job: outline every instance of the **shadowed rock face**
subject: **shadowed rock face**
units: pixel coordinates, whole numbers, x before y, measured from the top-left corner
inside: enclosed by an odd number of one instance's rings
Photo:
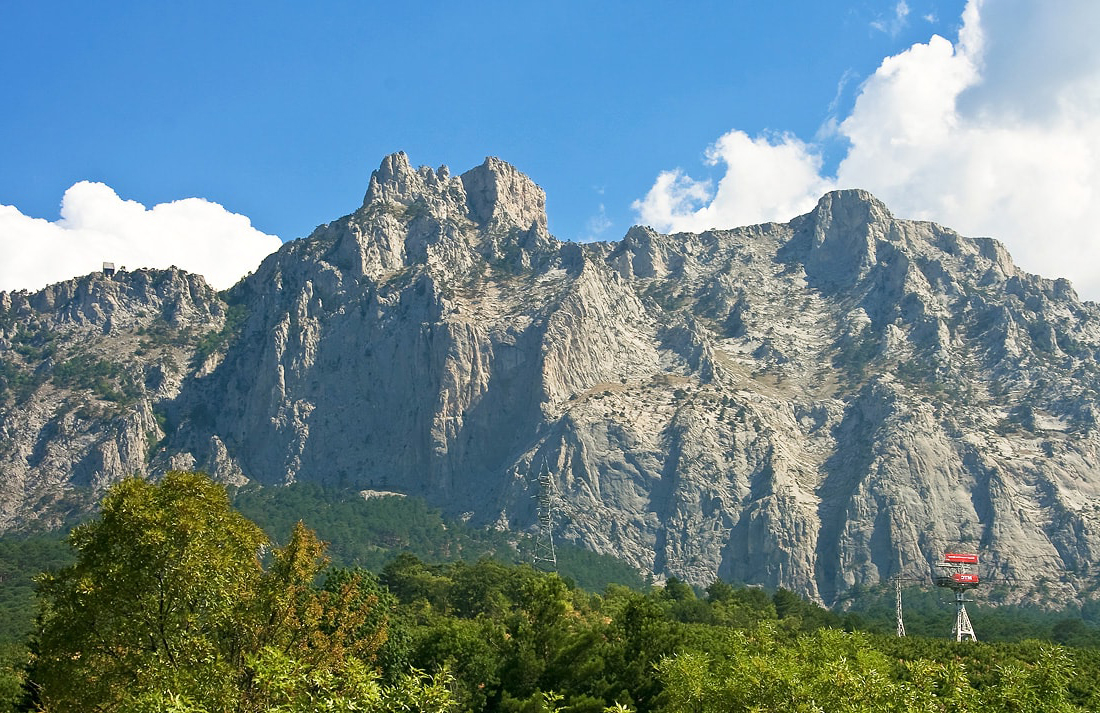
[[[895,219],[884,205],[862,190],[834,192],[792,222],[670,236],[635,226],[619,243],[563,244],[547,234],[544,193],[530,179],[496,158],[463,174],[412,166],[397,153],[374,172],[361,208],[284,247],[222,297],[180,272],[85,277],[33,294],[0,294],[0,354],[7,379],[25,384],[0,393],[0,526],[11,528],[44,512],[53,518],[67,488],[93,492],[129,473],[200,467],[226,481],[282,484],[298,480],[409,492],[478,522],[522,530],[534,529],[536,477],[544,462],[554,475],[559,537],[626,558],[641,568],[705,585],[717,576],[791,588],[832,603],[855,583],[872,583],[893,574],[924,575],[947,547],[961,545],[981,552],[985,576],[1032,577],[1035,572],[1088,571],[1100,558],[1097,409],[1100,310],[1078,300],[1068,284],[1022,273],[992,239],[968,239],[935,224]],[[136,374],[130,397],[116,401],[57,367],[87,352]],[[38,327],[56,335],[52,356],[33,350]],[[1069,595],[1085,580],[1069,576],[1062,587]]]

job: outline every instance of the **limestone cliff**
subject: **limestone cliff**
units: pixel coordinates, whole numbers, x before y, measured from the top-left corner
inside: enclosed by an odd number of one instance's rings
[[[0,531],[45,518],[47,525],[60,523],[69,511],[83,511],[105,487],[125,476],[147,473],[147,459],[164,434],[163,406],[179,394],[183,379],[211,367],[218,357],[212,350],[226,317],[226,305],[200,277],[172,269],[96,274],[53,285],[35,293],[0,293]]]
[[[0,353],[7,382],[0,419],[3,527],[27,521],[73,485],[99,487],[129,472],[195,466],[227,481],[281,484],[296,480],[407,492],[480,522],[522,530],[534,528],[536,476],[545,463],[553,474],[558,502],[557,536],[626,558],[643,569],[705,584],[716,576],[787,587],[833,603],[854,583],[873,583],[896,572],[923,576],[945,548],[961,543],[982,553],[986,576],[1030,579],[1036,571],[1057,574],[1066,593],[1082,590],[1100,559],[1100,469],[1097,465],[1100,309],[1078,299],[1067,282],[1021,273],[995,240],[967,238],[933,223],[898,220],[873,196],[857,190],[829,193],[812,212],[787,222],[672,236],[635,226],[619,243],[574,244],[548,235],[543,190],[511,166],[494,158],[461,175],[410,165],[404,154],[394,154],[372,176],[361,208],[282,248],[221,298],[182,272],[85,277],[35,294],[0,295]],[[56,372],[80,350],[112,360],[134,376],[133,398],[112,404]],[[163,323],[173,339],[150,347],[139,332]],[[52,355],[32,351],[38,333],[56,334]],[[73,415],[84,402],[111,412],[98,420]],[[137,275],[164,280],[161,290],[138,286]]]

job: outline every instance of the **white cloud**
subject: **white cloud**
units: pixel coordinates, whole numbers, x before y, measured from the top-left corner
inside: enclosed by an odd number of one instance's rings
[[[832,183],[820,177],[821,159],[808,145],[789,134],[751,138],[743,131],[735,130],[723,136],[707,150],[707,162],[712,165],[723,163],[727,170],[714,191],[709,181],[696,181],[678,170],[662,172],[645,198],[634,202],[632,206],[642,221],[660,230],[698,231],[735,224],[748,224],[787,219],[812,208],[819,196],[832,187]]]
[[[756,222],[760,215],[787,220],[803,208],[781,215],[788,206],[806,204],[793,198],[818,193],[827,185],[866,188],[885,201],[899,217],[934,220],[970,235],[990,235],[1004,241],[1022,268],[1051,277],[1070,277],[1083,297],[1100,300],[1100,46],[1089,33],[1100,24],[1100,3],[1089,0],[1042,3],[1023,0],[970,0],[964,11],[962,28],[955,43],[937,36],[886,59],[863,84],[849,116],[826,125],[822,131],[849,144],[833,179],[820,175],[822,147],[785,136],[777,143],[731,130],[710,151],[729,166],[716,192],[679,171],[662,173],[644,200],[634,203],[640,219],[664,230],[697,230],[702,223],[725,226]]]
[[[214,288],[227,288],[282,244],[278,238],[255,230],[247,217],[227,211],[222,206],[196,197],[160,204],[148,209],[138,202],[122,199],[105,184],[82,181],[70,187],[63,196],[59,220],[52,222],[26,216],[13,206],[0,205],[0,290],[33,289],[100,269],[104,260],[131,269],[142,267],[166,268],[172,265],[203,275]]]
[[[879,19],[872,22],[871,27],[876,30],[886,33],[892,37],[896,37],[900,32],[905,27],[910,10],[908,5],[904,0],[900,0],[896,4],[894,8],[893,16],[887,19]]]

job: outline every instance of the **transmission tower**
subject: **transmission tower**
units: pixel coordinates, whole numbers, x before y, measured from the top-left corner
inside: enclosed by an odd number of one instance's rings
[[[538,479],[537,508],[538,529],[532,566],[550,571],[557,571],[556,555],[553,540],[553,522],[554,488],[552,476],[544,460]]]
[[[902,600],[902,578],[900,572],[894,577],[895,581],[896,619],[896,634],[898,638],[906,637],[903,619]]]
[[[892,578],[895,584],[896,637],[906,637],[903,619],[902,598],[902,562],[900,549],[896,550],[897,562],[897,568]]]
[[[965,602],[973,602],[973,599],[964,599],[963,591],[955,589],[956,605],[956,621],[953,627],[953,635],[954,633],[957,641],[965,641],[963,640],[977,641],[976,636],[965,607]]]

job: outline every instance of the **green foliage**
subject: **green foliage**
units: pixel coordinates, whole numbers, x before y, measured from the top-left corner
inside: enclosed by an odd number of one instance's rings
[[[839,350],[833,360],[833,365],[837,368],[843,370],[850,381],[858,382],[864,378],[867,368],[878,355],[880,347],[869,324],[861,332],[858,336],[841,341]]]
[[[60,363],[54,367],[52,378],[54,384],[63,388],[90,390],[103,399],[120,403],[129,403],[141,396],[142,389],[133,376],[125,367],[90,354],[80,354]]]
[[[0,646],[22,643],[32,631],[35,613],[34,592],[34,577],[45,571],[52,571],[72,563],[74,558],[71,549],[63,540],[60,533],[47,533],[30,535],[10,534],[0,537]]]
[[[488,556],[510,564],[529,561],[533,545],[528,538],[488,528],[476,528],[460,521],[448,519],[421,499],[410,497],[377,497],[366,499],[354,491],[329,489],[305,482],[279,488],[246,488],[235,494],[234,505],[259,525],[276,541],[283,541],[299,518],[329,544],[328,552],[336,565],[360,567],[377,572],[401,552],[407,552],[429,562],[442,562],[462,559],[472,561]],[[645,579],[631,566],[610,556],[596,554],[576,546],[561,544],[557,548],[558,572],[585,589],[598,592],[612,582],[641,590],[647,586]]]
[[[32,369],[20,365],[13,360],[5,358],[0,358],[0,397],[10,396],[17,402],[25,401],[45,380]]]
[[[1100,709],[1100,648],[1070,649],[1039,642],[958,644],[944,638],[898,637],[843,630],[878,625],[877,603],[858,615],[830,612],[783,589],[773,592],[716,581],[702,592],[677,579],[642,592],[615,584],[594,595],[565,578],[485,556],[475,562],[427,562],[406,551],[390,558],[377,576],[358,567],[328,568],[324,545],[302,522],[291,523],[282,497],[291,492],[303,514],[327,523],[331,495],[283,488],[274,499],[248,490],[237,497],[260,510],[269,505],[285,546],[275,548],[256,525],[231,508],[225,491],[199,475],[175,473],[157,485],[131,480],[110,491],[99,519],[73,530],[77,562],[41,579],[43,606],[32,665],[26,669],[27,648],[0,649],[0,709],[12,709],[27,674],[44,710],[199,711],[322,711],[457,710],[606,712],[767,710],[818,711],[1079,711]],[[372,501],[350,499],[342,516],[366,506],[400,543],[440,515],[413,501],[391,498]],[[1048,629],[1087,640],[1090,621],[1062,614]],[[450,545],[470,554],[477,537],[457,534]],[[402,516],[422,521],[401,530],[393,520]],[[344,534],[349,540],[363,533],[357,523]]]
[[[41,651],[33,675],[49,708],[56,710],[82,710],[91,704],[116,705],[127,696],[162,690],[186,691],[202,700],[224,701],[232,696],[232,671],[239,666],[244,647],[238,625],[242,604],[252,600],[262,573],[257,553],[266,540],[260,530],[230,509],[225,492],[197,475],[171,474],[158,487],[132,478],[115,487],[104,501],[101,519],[76,528],[69,539],[78,554],[77,563],[39,581],[44,605],[39,635]]]
[[[411,221],[430,215],[430,210],[423,198],[417,198],[404,209],[403,216],[406,220]]]
[[[449,687],[450,676],[442,672],[430,676],[418,671],[402,675],[393,686],[380,686],[377,673],[359,659],[349,657],[341,667],[321,670],[304,664],[274,647],[267,647],[249,659],[249,667],[254,672],[257,697],[263,703],[260,709],[269,713],[364,712],[418,711],[424,713],[444,713],[455,709]]]
[[[565,543],[556,545],[557,570],[559,574],[579,587],[589,591],[598,592],[613,584],[624,586],[636,590],[646,589],[649,585],[649,579],[643,576],[634,567],[615,557],[596,553],[578,546]],[[520,552],[526,554],[533,546],[526,538],[521,544]]]
[[[30,659],[30,654],[26,647],[14,644],[0,644],[0,711],[15,710],[22,700],[23,696],[23,687],[26,675],[26,669]]]
[[[32,322],[28,325],[18,325],[11,341],[14,351],[23,357],[29,362],[37,362],[42,361],[56,354],[56,337],[52,334],[48,325],[43,322]]]
[[[137,479],[125,480],[108,492],[99,519],[76,528],[69,539],[78,556],[75,564],[40,578],[40,593],[43,605],[37,636],[39,652],[30,674],[43,707],[49,710],[149,710],[167,704],[179,710],[271,710],[265,679],[253,668],[269,649],[277,651],[314,682],[344,682],[359,662],[369,663],[386,638],[385,625],[372,611],[378,599],[369,592],[362,577],[348,573],[320,590],[312,585],[325,564],[322,543],[304,526],[296,526],[286,546],[273,549],[267,569],[259,558],[268,541],[262,530],[231,508],[224,489],[198,474],[170,473],[156,486]]]
[[[28,325],[17,324],[11,339],[11,352],[3,354],[0,358],[0,404],[7,396],[18,402],[24,402],[46,379],[45,373],[38,369],[39,364],[54,356],[57,350],[56,339],[46,323],[32,322]]]
[[[218,330],[213,330],[205,334],[197,341],[192,361],[193,367],[202,364],[209,356],[215,352],[224,350],[236,340],[240,333],[248,314],[247,304],[243,301],[235,304],[230,304],[227,310],[223,326]]]
[[[337,564],[378,571],[399,552],[408,551],[430,560],[476,559],[482,556],[514,552],[511,535],[494,531],[480,531],[444,520],[439,512],[431,508],[421,499],[394,497],[363,498],[356,492],[327,490],[314,484],[296,484],[282,488],[250,488],[239,491],[234,498],[235,506],[256,522],[277,541],[284,540],[298,520],[302,520],[330,545],[328,551]]]
[[[879,652],[865,635],[826,629],[787,640],[772,624],[750,630],[730,632],[723,645],[706,651],[691,650],[661,659],[657,672],[665,688],[665,710],[701,712],[740,710],[828,711],[837,713],[873,711],[1081,711],[1090,709],[1071,703],[1069,685],[1073,671],[1072,661],[1063,649],[1044,646],[1030,662],[999,665],[990,684],[974,686],[965,663],[956,659],[941,663],[924,659],[898,660]]]
[[[1100,648],[1100,601],[1086,601],[1080,604],[1071,603],[1064,610],[1056,611],[1025,605],[989,604],[988,600],[996,601],[1000,593],[994,588],[967,607],[982,642],[1017,642],[1029,639],[1042,640],[1070,646]],[[907,634],[936,639],[944,637],[950,630],[955,616],[954,601],[945,597],[943,591],[922,587],[908,587],[903,590],[904,617]],[[847,594],[846,606],[860,621],[859,628],[876,633],[889,633],[895,631],[895,603],[893,587],[857,587]]]

